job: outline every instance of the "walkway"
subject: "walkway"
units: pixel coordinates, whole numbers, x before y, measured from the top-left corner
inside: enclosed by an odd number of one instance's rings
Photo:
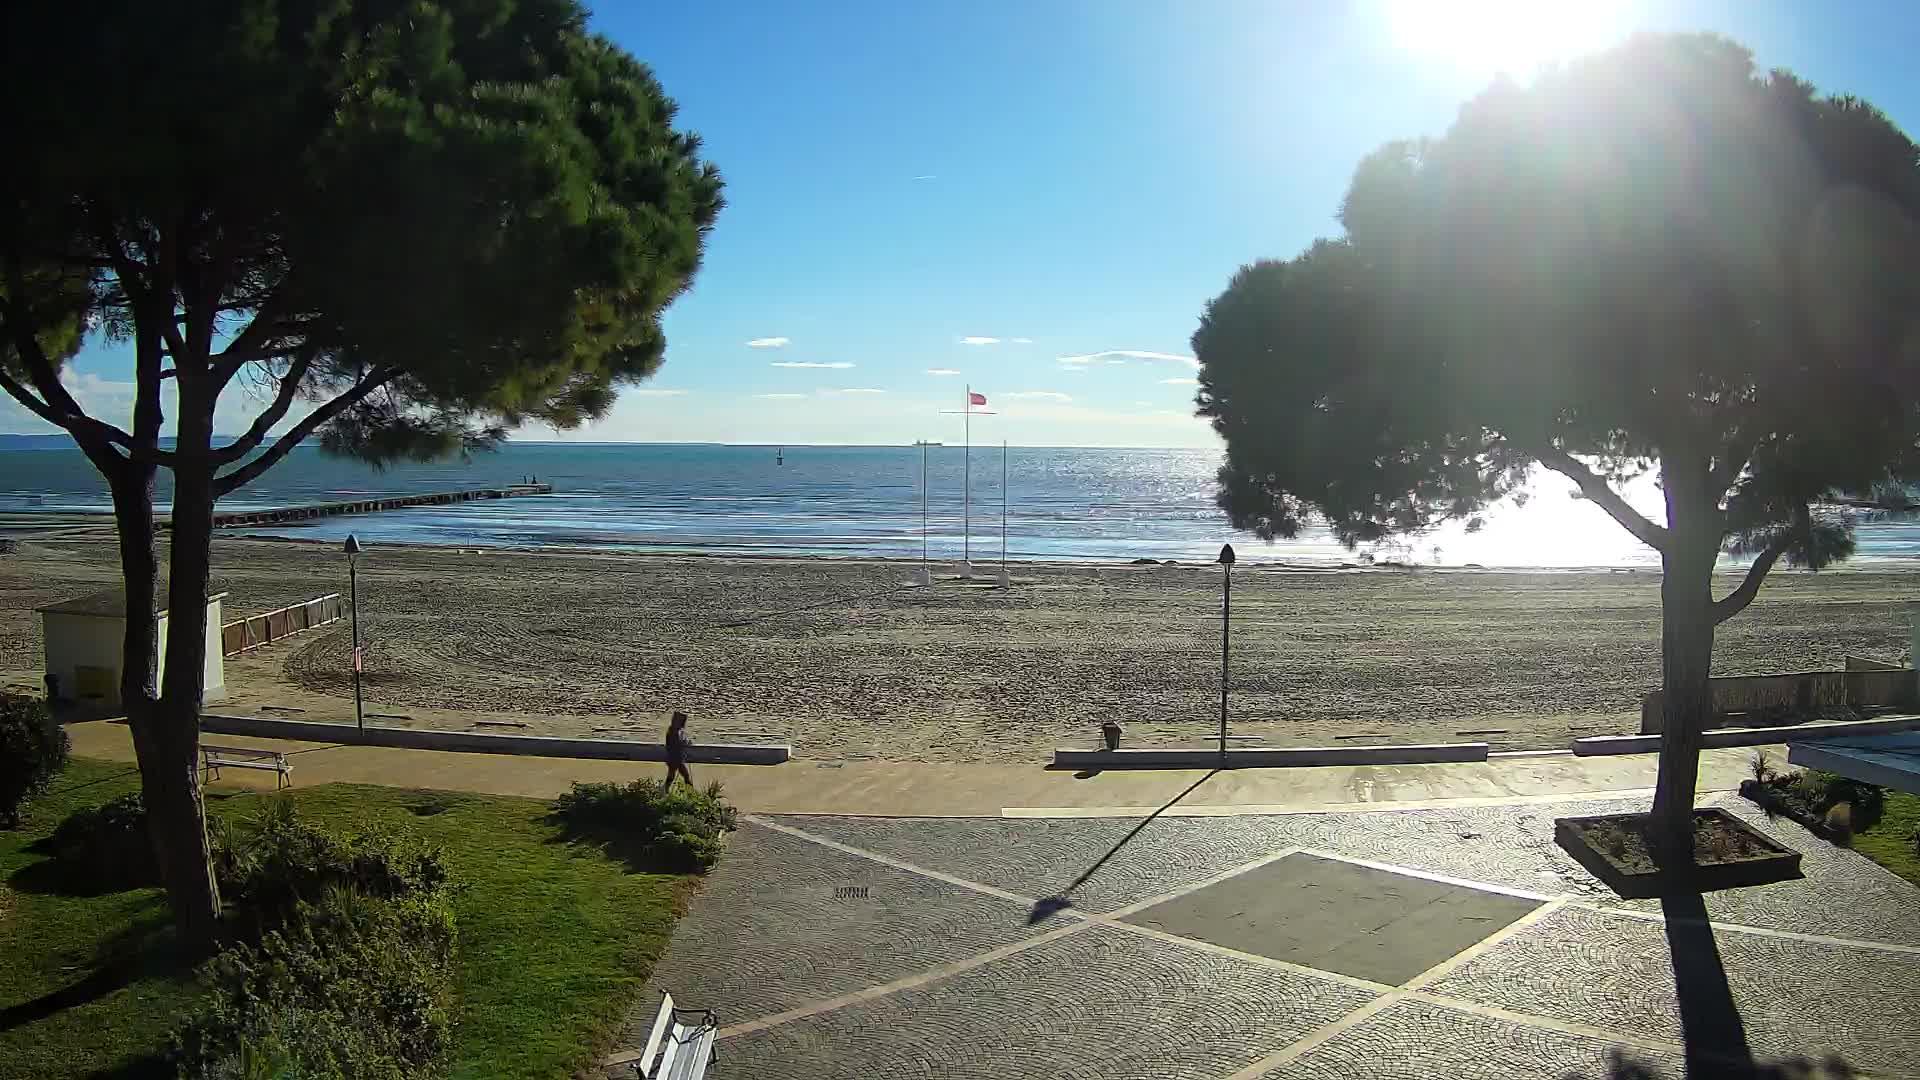
[[[757,1077],[1139,1080],[1162,1078],[1227,1079],[1606,1076],[1614,1052],[1678,1078],[1690,1046],[1712,1060],[1834,1054],[1878,1075],[1910,1075],[1920,1061],[1920,889],[1789,824],[1773,827],[1735,796],[1716,801],[1805,852],[1807,879],[1667,903],[1618,901],[1551,844],[1552,817],[1631,807],[1625,799],[1411,811],[1136,819],[909,819],[752,816],[655,968],[653,984],[687,1006],[718,1009],[723,1025],[715,1080]],[[625,1039],[637,1045],[656,996],[639,1004]]]
[[[1558,798],[1604,791],[1649,798],[1657,767],[1652,755],[1588,758],[1561,756],[1497,758],[1488,763],[1271,770],[1106,772],[1088,778],[1026,765],[800,760],[781,766],[694,766],[698,781],[721,780],[730,800],[749,812],[921,816],[1137,816],[1152,812],[1201,780],[1206,782],[1168,813],[1183,815],[1263,813],[1386,804],[1411,805],[1472,799]],[[660,774],[659,764],[458,753],[217,736],[205,739],[224,745],[268,747],[296,752],[295,783],[354,782],[549,798],[566,790],[571,781],[622,780]],[[75,753],[100,759],[133,761],[130,737],[123,723],[99,721],[69,725]],[[1705,752],[1699,785],[1702,792],[1733,789],[1747,774],[1751,750]],[[228,774],[238,785],[272,787],[272,777]],[[1783,749],[1769,748],[1774,761],[1784,761]]]

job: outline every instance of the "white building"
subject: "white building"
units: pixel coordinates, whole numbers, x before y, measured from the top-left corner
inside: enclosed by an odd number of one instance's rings
[[[45,671],[56,680],[59,698],[106,706],[119,705],[126,606],[125,590],[109,590],[37,609],[42,621]],[[224,696],[224,669],[221,634],[223,592],[208,596],[204,670],[204,699],[213,700]],[[166,607],[157,605],[157,677],[163,677],[169,625]]]

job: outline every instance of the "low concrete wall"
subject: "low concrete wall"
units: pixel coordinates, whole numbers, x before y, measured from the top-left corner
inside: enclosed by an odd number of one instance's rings
[[[1306,767],[1344,765],[1380,765],[1486,761],[1491,747],[1487,743],[1400,745],[1302,748],[1227,748],[1224,757],[1218,748],[1151,748],[1108,750],[1056,749],[1053,767],[1090,769]]]
[[[665,761],[664,745],[626,740],[513,735],[370,726],[363,730],[351,725],[203,713],[200,729],[204,733],[416,749],[575,758],[650,761]],[[758,765],[783,764],[791,758],[789,745],[695,744],[689,748],[688,759],[691,763]]]
[[[1779,743],[1885,734],[1920,729],[1920,716],[1910,715],[1860,721],[1751,728],[1727,728],[1704,731],[1701,737],[1701,748],[1706,749],[1764,745]],[[1657,733],[1620,736],[1595,736],[1573,740],[1573,750],[1576,755],[1587,756],[1657,752],[1661,737]]]
[[[1755,712],[1772,707],[1804,711],[1841,706],[1887,706],[1905,708],[1920,706],[1920,686],[1912,669],[1895,668],[1884,670],[1824,671],[1767,675],[1720,677],[1711,679],[1716,726],[1725,723],[1728,714]],[[1654,691],[1643,696],[1641,715],[1641,734],[1656,734],[1663,730],[1663,691]]]

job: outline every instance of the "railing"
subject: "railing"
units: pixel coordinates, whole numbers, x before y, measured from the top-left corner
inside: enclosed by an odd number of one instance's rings
[[[222,625],[222,656],[231,657],[280,639],[339,620],[345,615],[346,606],[340,594],[332,593],[311,600]]]

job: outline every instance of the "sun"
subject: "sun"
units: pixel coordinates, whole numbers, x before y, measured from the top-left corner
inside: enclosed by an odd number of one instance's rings
[[[1395,46],[1409,53],[1450,64],[1475,75],[1505,74],[1525,79],[1543,65],[1605,47],[1623,34],[1625,27],[1623,4],[1597,0],[1389,0],[1385,12],[1387,30]]]

